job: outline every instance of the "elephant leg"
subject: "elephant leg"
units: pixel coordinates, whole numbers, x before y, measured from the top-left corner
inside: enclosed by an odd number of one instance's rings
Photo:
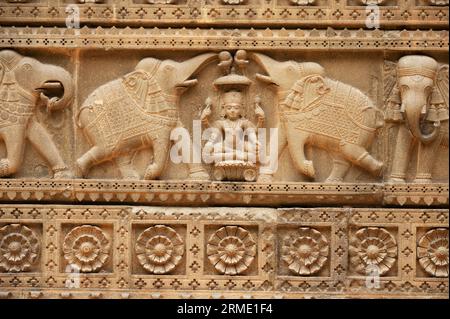
[[[340,148],[342,153],[347,159],[371,173],[376,176],[380,176],[382,172],[383,167],[383,163],[377,160],[369,154],[369,153],[364,147],[354,144],[344,142],[340,142]]]
[[[350,163],[344,158],[341,156],[337,155],[333,155],[333,160],[332,169],[330,174],[325,181],[325,182],[329,183],[342,182],[347,172],[350,167]]]
[[[391,173],[388,181],[392,183],[405,183],[406,173],[410,158],[411,150],[413,143],[413,138],[409,130],[403,125],[399,127],[398,135],[397,136],[393,159]]]
[[[267,143],[265,143],[266,148],[265,153],[264,155],[260,147],[257,152],[258,160],[263,162],[259,168],[259,174],[257,182],[262,183],[269,183],[273,181],[273,176],[276,172],[278,168],[278,161],[280,156],[287,145],[287,138],[286,133],[285,124],[278,119],[276,127],[273,132],[269,130],[270,133],[269,146],[273,145],[272,137],[272,133],[276,134],[277,137],[274,149],[269,148],[269,156],[267,156]],[[277,152],[274,154],[272,153]]]
[[[153,163],[148,166],[143,179],[150,180],[158,178],[161,174],[166,164],[169,152],[169,139],[155,139],[153,145]]]
[[[192,150],[192,156],[191,163],[188,163],[189,174],[188,177],[191,180],[209,180],[210,178],[209,174],[208,173],[201,162],[199,163],[194,162],[194,158],[200,158],[201,160],[201,144],[199,145],[194,144],[194,143],[198,143],[202,141],[197,141],[193,140],[190,136],[191,140],[191,145],[193,145]],[[199,152],[200,154],[197,153]]]
[[[209,180],[210,176],[202,165],[203,164],[194,163],[190,163],[192,164],[188,164],[189,172],[189,177],[187,177],[191,180]]]
[[[133,154],[129,154],[122,156],[118,157],[115,161],[123,178],[125,179],[136,180],[140,179],[140,177],[138,173],[134,168],[132,164],[132,160]]]
[[[50,165],[50,167],[53,172],[54,178],[63,179],[68,179],[73,178],[73,174],[64,162],[51,136],[42,125],[33,119],[30,123],[27,132],[27,137],[30,142],[33,146],[40,154]]]
[[[415,183],[431,183],[432,179],[432,171],[435,160],[434,156],[436,155],[439,148],[442,142],[444,137],[441,132],[440,135],[432,142],[428,144],[424,144],[419,142],[417,163],[416,176],[414,180]]]
[[[79,158],[76,162],[82,176],[85,177],[92,166],[98,164],[107,159],[110,154],[110,152],[106,152],[108,151],[103,148],[104,147],[94,146]]]
[[[2,132],[2,136],[5,144],[7,153],[7,157],[0,160],[0,177],[3,177],[11,175],[17,172],[21,164],[23,159],[24,143],[25,131],[25,127],[15,126],[17,127],[10,128],[6,131]]]
[[[294,163],[297,169],[303,174],[311,178],[315,178],[315,171],[312,160],[307,160],[305,154],[305,145],[309,137],[308,133],[298,131],[292,138],[288,137],[287,141],[289,150]]]

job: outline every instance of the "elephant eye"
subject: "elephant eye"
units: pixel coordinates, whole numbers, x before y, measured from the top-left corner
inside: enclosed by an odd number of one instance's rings
[[[22,65],[23,70],[26,71],[31,71],[32,69],[32,68],[31,64],[27,63],[26,63]]]
[[[402,85],[399,87],[400,93],[401,94],[402,94],[407,90],[408,90],[409,87],[406,85]]]

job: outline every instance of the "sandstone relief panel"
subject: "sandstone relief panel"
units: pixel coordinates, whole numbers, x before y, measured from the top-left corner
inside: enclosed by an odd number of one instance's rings
[[[271,182],[296,181],[329,183],[350,182],[404,182],[411,162],[409,154],[416,153],[416,177],[412,180],[418,184],[448,179],[448,169],[440,168],[433,178],[433,157],[441,157],[445,160],[448,144],[448,65],[423,55],[405,55],[397,63],[379,60],[377,64],[357,76],[345,75],[347,83],[334,79],[333,73],[338,74],[341,66],[333,67],[326,54],[316,55],[321,63],[274,59],[268,55],[240,50],[235,53],[227,51],[195,55],[188,59],[140,58],[136,54],[126,61],[128,65],[137,60],[134,70],[108,82],[103,79],[118,76],[110,64],[112,60],[99,52],[86,53],[78,63],[77,74],[72,74],[59,67],[41,63],[10,50],[2,50],[2,135],[4,157],[1,161],[1,177],[34,177],[27,161],[29,155],[23,152],[29,142],[47,164],[55,179],[77,178],[171,180],[190,178],[194,180],[218,180]],[[57,146],[52,135],[48,131],[53,118],[37,120],[36,110],[44,106],[49,114],[62,108],[71,109],[72,121],[65,121],[62,127],[76,143],[75,154],[71,144]],[[110,71],[81,80],[94,65]],[[351,65],[343,53],[339,58],[347,66],[356,70],[364,61]],[[177,134],[185,135],[182,140],[177,140]]]
[[[31,144],[42,157],[46,160],[54,178],[70,178],[74,176],[64,161],[50,134],[37,118],[37,108],[45,107],[48,113],[72,106],[74,91],[74,84],[71,76],[65,69],[55,66],[41,63],[35,59],[23,56],[16,52],[9,50],[1,50],[0,55],[0,106],[1,110],[0,135],[5,147],[6,156],[0,160],[0,177],[15,175],[22,167],[25,147],[27,143]]]
[[[417,159],[414,182],[431,182],[433,167],[435,163],[434,159],[439,158],[438,150],[441,146],[448,147],[448,129],[449,107],[448,101],[449,71],[448,64],[440,64],[430,57],[424,56],[412,55],[401,57],[396,64],[387,61],[384,68],[386,77],[385,86],[387,101],[386,119],[398,127],[392,160],[392,166],[389,179],[390,182],[405,182],[406,174],[410,161],[412,149],[416,143]]]
[[[91,0],[56,0],[0,1],[0,298],[215,298],[420,298],[435,299],[448,298],[449,275],[448,230],[448,144],[448,1],[438,0]]]
[[[307,144],[321,147],[333,154],[333,166],[330,174],[327,178],[326,182],[342,182],[351,162],[376,175],[380,175],[383,164],[371,156],[366,149],[372,142],[376,129],[383,125],[382,121],[377,122],[376,116],[378,111],[368,97],[358,90],[341,82],[332,80],[326,77],[323,67],[315,63],[298,63],[294,61],[279,62],[260,54],[255,54],[256,61],[265,69],[269,76],[257,75],[260,80],[276,87],[276,93],[278,101],[281,131],[283,137],[278,143],[279,150],[283,149],[286,144],[297,169],[303,174],[310,178],[315,179],[315,170],[313,162],[305,157],[305,148]]]
[[[136,179],[140,178],[133,168],[131,162],[136,150],[153,147],[153,161],[145,170],[144,179],[157,179],[165,167],[169,153],[171,132],[177,125],[179,108],[178,104],[179,96],[183,91],[196,84],[196,79],[188,79],[210,59],[215,58],[213,53],[198,56],[181,63],[169,60],[162,61],[151,58],[147,58],[140,61],[133,72],[126,75],[120,79],[108,83],[98,88],[87,98],[78,111],[76,118],[78,127],[82,129],[86,137],[93,146],[77,160],[77,165],[82,176],[86,176],[90,167],[108,160],[115,159],[123,178]]]

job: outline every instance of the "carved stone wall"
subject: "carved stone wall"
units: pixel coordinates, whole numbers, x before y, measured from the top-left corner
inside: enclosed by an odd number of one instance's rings
[[[449,273],[448,234],[448,144],[448,1],[428,0],[341,1],[253,0],[178,0],[168,1],[115,0],[93,1],[45,0],[0,1],[0,298],[362,298],[448,298]],[[270,149],[278,165],[265,164],[260,154]],[[237,129],[247,130],[248,136],[239,150]],[[177,163],[173,154],[183,151],[189,154]],[[177,147],[177,136],[185,139],[187,147]],[[208,129],[216,129],[204,139],[200,135]],[[226,139],[232,130],[234,139]]]

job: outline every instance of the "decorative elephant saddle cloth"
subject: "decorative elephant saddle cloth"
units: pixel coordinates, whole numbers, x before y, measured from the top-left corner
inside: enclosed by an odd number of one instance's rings
[[[364,125],[364,111],[373,107],[369,99],[360,91],[346,84],[319,76],[315,75],[303,78],[296,82],[293,87],[288,93],[281,106],[284,111],[281,116],[283,120],[289,127],[293,127],[300,130],[323,135],[333,138],[351,143],[357,143],[360,133],[361,128],[369,131],[373,131],[373,129]]]
[[[0,61],[0,128],[15,125],[25,125],[33,113],[33,96],[20,87],[15,78],[14,73],[15,64],[11,63],[7,63],[7,61]]]
[[[177,120],[177,116],[164,116],[160,113],[167,111],[175,111],[171,114],[176,114],[175,97],[166,95],[162,91],[151,75],[143,71],[136,71],[126,75],[120,79],[115,80],[100,87],[89,97],[84,104],[83,108],[90,108],[95,114],[95,119],[87,126],[94,130],[97,137],[103,140],[101,143],[114,148],[117,144],[136,137],[142,137],[151,132],[160,130],[166,127],[172,127],[176,126]]]

